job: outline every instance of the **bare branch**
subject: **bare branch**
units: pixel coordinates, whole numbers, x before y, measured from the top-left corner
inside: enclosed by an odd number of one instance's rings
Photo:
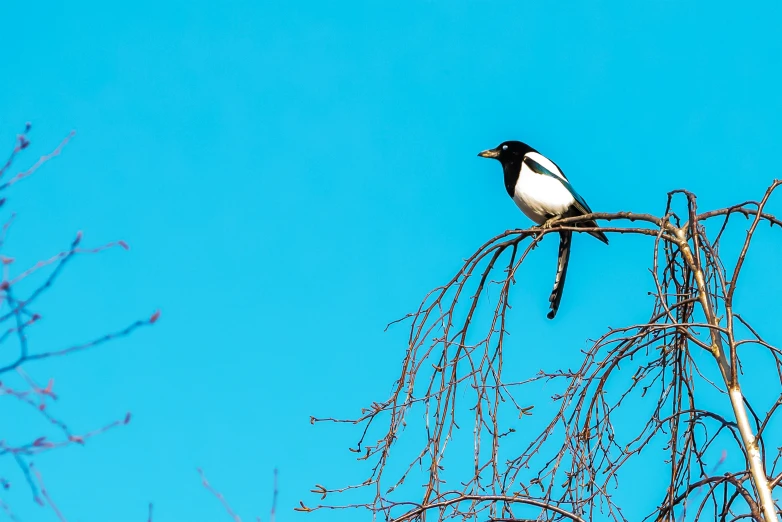
[[[300,511],[359,508],[393,521],[489,518],[496,521],[545,520],[628,520],[621,507],[626,502],[637,504],[639,490],[648,498],[649,488],[624,472],[631,462],[653,463],[666,473],[667,486],[647,518],[665,522],[689,515],[696,519],[773,521],[777,507],[768,493],[782,478],[768,479],[765,469],[773,469],[782,452],[769,468],[762,451],[762,439],[782,400],[777,388],[768,410],[754,410],[740,388],[741,354],[737,347],[751,344],[772,358],[775,379],[782,384],[782,351],[761,338],[756,329],[733,312],[733,291],[759,222],[782,227],[782,223],[763,209],[778,182],[774,182],[762,200],[706,212],[698,212],[695,195],[683,189],[670,192],[663,217],[628,212],[598,213],[555,221],[549,229],[507,230],[484,243],[463,264],[451,280],[426,295],[417,310],[399,321],[410,321],[405,355],[390,397],[374,402],[353,419],[314,418],[310,420],[360,424],[362,433],[352,451],[369,466],[366,481],[333,489],[318,484],[312,491],[325,500],[331,495],[369,496],[364,502],[307,506],[302,501]],[[524,336],[510,344],[509,324],[524,330],[519,318],[508,319],[517,275],[537,244],[550,233],[591,231],[581,223],[593,220],[616,222],[599,228],[602,232],[651,238],[651,308],[647,322],[609,329],[582,351],[582,362],[574,368],[559,368],[555,359],[543,370],[524,366],[523,350],[548,350],[549,346],[527,345]],[[720,240],[732,213],[754,218],[730,279],[719,253]],[[715,393],[731,402],[732,420],[706,405],[704,398]],[[746,455],[744,468],[724,471],[726,450]],[[542,400],[554,405],[553,414],[541,419],[534,405]],[[418,432],[417,446],[395,446],[399,438]],[[683,199],[687,207],[683,224],[673,207]],[[723,382],[711,380],[716,364]],[[717,236],[707,234],[712,218]],[[541,509],[534,517],[527,516],[532,507]],[[750,414],[758,430],[753,436]],[[423,484],[421,492],[408,484]],[[405,499],[419,494],[417,503]],[[621,260],[621,248],[612,254]]]

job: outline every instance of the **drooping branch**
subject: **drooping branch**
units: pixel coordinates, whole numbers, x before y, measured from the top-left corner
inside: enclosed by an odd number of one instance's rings
[[[763,340],[756,330],[733,312],[733,294],[754,233],[760,223],[782,227],[782,222],[764,210],[777,181],[760,201],[700,213],[691,192],[672,191],[662,217],[628,212],[600,213],[560,220],[549,229],[508,230],[480,246],[449,282],[427,294],[417,311],[403,318],[410,321],[407,352],[390,398],[367,407],[357,419],[312,418],[313,422],[348,422],[364,425],[355,451],[372,464],[370,475],[364,483],[333,489],[318,485],[314,491],[324,500],[330,496],[372,488],[370,501],[337,505],[301,506],[300,510],[364,508],[395,521],[423,519],[424,513],[433,511],[440,520],[473,517],[485,511],[492,520],[521,520],[536,505],[539,519],[628,520],[621,504],[638,500],[629,492],[634,484],[620,481],[620,471],[639,458],[661,463],[655,448],[665,447],[668,486],[657,509],[648,516],[657,520],[672,520],[676,509],[703,517],[707,511],[724,520],[742,518],[776,520],[770,492],[780,481],[769,481],[759,444],[777,406],[757,418],[753,436],[748,402],[740,390],[740,345],[754,344],[773,356],[778,379],[782,383],[782,351]],[[508,370],[504,362],[511,294],[517,272],[540,240],[561,230],[589,231],[583,223],[593,219],[609,223],[599,229],[607,233],[643,236],[653,241],[651,268],[654,303],[647,322],[607,331],[584,351],[581,366],[574,370],[553,369],[525,375],[517,365]],[[720,239],[732,215],[753,220],[738,260],[729,279],[719,252]],[[735,417],[729,420],[707,406],[704,397],[716,388],[696,352],[708,352],[719,370]],[[530,416],[543,388],[557,391],[551,396],[557,408],[543,424]],[[747,457],[746,468],[715,474],[725,463],[724,448],[732,443]],[[406,429],[420,430],[423,442],[416,448],[397,444]],[[682,220],[672,208],[678,194],[685,196],[686,218]],[[419,502],[404,501],[404,496],[417,495],[406,483],[424,484]],[[472,426],[469,436],[461,431],[466,417]],[[719,307],[728,315],[722,323],[716,311]],[[458,479],[460,490],[445,486]],[[615,429],[616,419],[622,419],[622,431]],[[706,232],[717,226],[713,241]]]

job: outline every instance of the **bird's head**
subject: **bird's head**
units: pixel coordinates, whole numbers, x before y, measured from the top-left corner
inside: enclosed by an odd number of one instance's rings
[[[507,141],[502,143],[495,148],[482,151],[477,155],[481,157],[496,159],[504,165],[515,162],[519,162],[523,159],[524,155],[533,150],[530,146],[518,141]]]

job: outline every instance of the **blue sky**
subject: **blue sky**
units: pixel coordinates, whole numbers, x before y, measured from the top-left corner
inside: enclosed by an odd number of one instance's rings
[[[507,139],[522,139],[556,160],[595,211],[663,212],[668,190],[685,187],[698,193],[701,209],[757,198],[780,171],[782,85],[781,5],[764,1],[743,9],[729,2],[618,1],[564,2],[479,1],[363,2],[138,2],[120,4],[78,1],[7,4],[4,13],[0,136],[8,146],[27,120],[34,124],[28,161],[50,150],[73,128],[79,133],[62,155],[13,191],[6,207],[19,215],[5,252],[28,264],[64,248],[80,229],[91,246],[123,238],[132,248],[79,259],[40,305],[44,320],[30,339],[41,350],[86,340],[161,309],[160,323],[102,349],[27,368],[38,379],[54,378],[60,399],[56,412],[78,430],[88,430],[133,411],[133,423],[79,446],[36,458],[53,497],[70,520],[127,522],[145,519],[147,502],[156,503],[155,521],[227,521],[215,499],[203,490],[195,470],[199,465],[245,519],[268,515],[274,467],[280,468],[280,520],[364,520],[364,514],[292,514],[291,509],[315,483],[339,486],[367,471],[347,450],[359,435],[355,428],[310,425],[309,416],[351,416],[388,393],[406,346],[404,328],[382,333],[386,323],[415,308],[426,290],[447,280],[478,245],[499,231],[529,224],[504,193],[499,166],[476,157],[477,152]],[[646,316],[651,282],[645,267],[651,251],[648,241],[616,237],[609,248],[587,237],[576,237],[563,304],[555,322],[544,319],[556,245],[550,240],[534,253],[515,295],[520,347],[548,346],[548,351],[529,355],[530,372],[558,357],[569,362],[590,336]],[[762,305],[781,292],[779,281],[761,283],[759,259],[782,254],[780,243],[766,240],[748,262],[745,283],[755,294],[741,302],[747,316],[770,326],[775,314]],[[6,497],[23,520],[54,521],[54,515],[30,503],[30,493],[18,482]],[[15,473],[7,461],[2,474]]]

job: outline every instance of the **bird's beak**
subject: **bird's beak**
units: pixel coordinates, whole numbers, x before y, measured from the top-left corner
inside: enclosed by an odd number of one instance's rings
[[[479,153],[478,154],[479,157],[496,159],[498,158],[500,154],[498,150],[494,149],[489,149],[483,151]]]

